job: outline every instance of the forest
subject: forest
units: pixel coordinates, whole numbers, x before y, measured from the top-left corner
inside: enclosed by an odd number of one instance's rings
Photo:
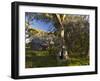
[[[25,67],[28,68],[45,67],[49,67],[66,66],[76,66],[89,65],[89,28],[89,15],[73,14],[68,14],[50,13],[41,13],[25,12]]]

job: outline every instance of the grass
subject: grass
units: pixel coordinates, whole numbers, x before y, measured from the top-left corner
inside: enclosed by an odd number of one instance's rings
[[[71,57],[70,55],[70,59],[66,61],[59,61],[61,62],[57,61],[56,56],[52,55],[50,55],[48,51],[38,51],[26,50],[26,66],[25,64],[26,68],[44,67],[49,67],[64,66],[78,66],[85,65],[89,65],[89,59],[87,57],[81,58],[83,57],[73,57],[75,56]]]

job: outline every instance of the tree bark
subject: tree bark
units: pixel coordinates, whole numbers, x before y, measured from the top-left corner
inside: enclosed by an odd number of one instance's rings
[[[67,60],[68,58],[68,53],[66,49],[64,37],[64,28],[63,23],[65,16],[64,14],[61,20],[61,18],[59,14],[56,14],[58,20],[60,25],[61,25],[61,44],[62,42],[61,47],[62,51],[61,49],[61,55],[64,57],[62,58]],[[63,54],[62,55],[62,53],[63,53]]]

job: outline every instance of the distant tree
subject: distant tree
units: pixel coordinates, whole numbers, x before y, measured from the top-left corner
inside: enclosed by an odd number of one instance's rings
[[[90,16],[86,15],[82,16],[76,15],[72,17],[74,18],[67,23],[67,25],[65,22],[65,33],[66,31],[65,36],[65,41],[67,42],[65,42],[69,52],[72,53],[73,53],[76,54],[74,53],[80,54],[81,57],[82,55],[85,56],[88,54],[89,50],[89,18],[88,17]]]

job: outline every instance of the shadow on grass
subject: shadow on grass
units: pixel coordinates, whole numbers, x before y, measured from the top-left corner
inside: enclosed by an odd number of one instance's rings
[[[35,56],[31,57],[26,57],[26,68],[35,68],[39,67],[37,68],[42,67],[50,67],[63,66],[78,66],[85,65],[89,65],[89,63],[88,59],[85,59],[73,58],[66,61],[59,61],[61,62],[57,61],[57,59],[53,56]]]
[[[26,63],[25,61],[25,67],[28,68],[33,68],[46,67],[50,67],[65,66],[76,66],[89,65],[89,57],[78,57],[70,56],[70,59],[64,61],[60,60],[57,60],[57,58],[54,54],[50,55],[48,51],[33,51],[35,52],[31,51],[26,51],[26,55],[25,59]]]

